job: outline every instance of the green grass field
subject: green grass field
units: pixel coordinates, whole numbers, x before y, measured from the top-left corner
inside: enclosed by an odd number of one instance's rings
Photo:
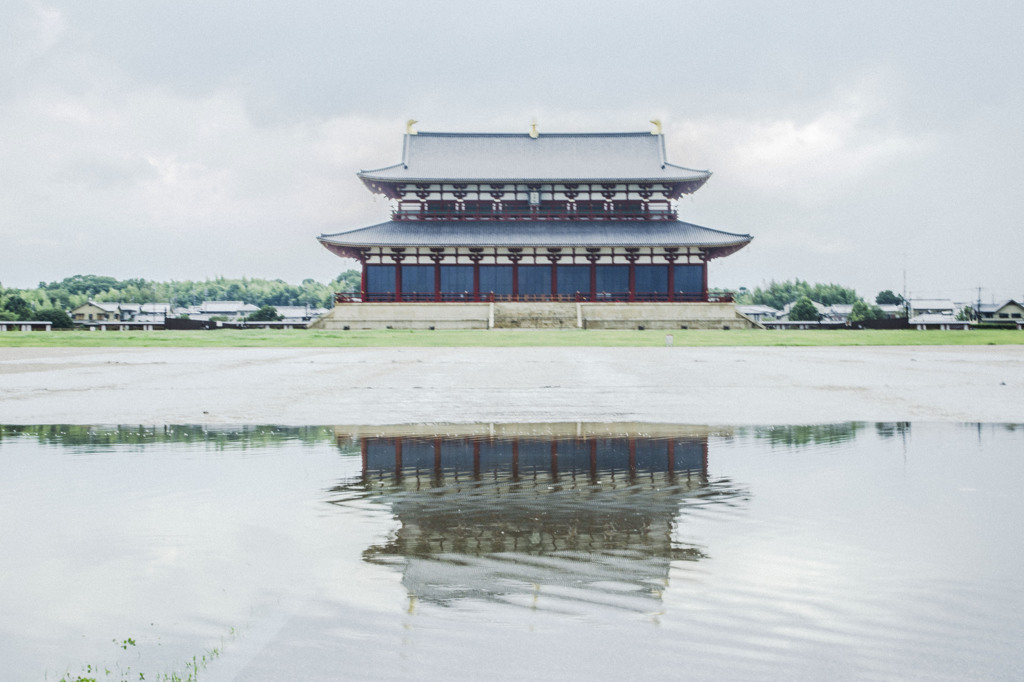
[[[543,347],[547,346],[640,347],[666,346],[666,334],[672,334],[674,346],[892,346],[915,345],[1024,345],[1024,332],[1013,330],[930,331],[892,330],[683,330],[667,331],[530,329],[466,330],[389,330],[365,331],[274,330],[232,330],[119,332],[56,331],[50,332],[7,332],[0,334],[0,348],[5,347]]]

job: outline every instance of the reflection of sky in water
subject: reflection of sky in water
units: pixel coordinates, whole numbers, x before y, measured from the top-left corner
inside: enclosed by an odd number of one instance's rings
[[[1020,576],[1024,429],[997,425],[841,424],[816,427],[762,427],[665,433],[598,432],[579,425],[526,427],[513,454],[507,427],[441,427],[439,436],[367,428],[353,437],[330,429],[247,429],[34,427],[0,429],[0,658],[9,679],[52,679],[87,662],[133,667],[150,679],[217,645],[232,627],[239,631],[203,680],[572,677],[820,678],[824,676],[945,679],[1018,677],[1024,663],[1024,581]],[[138,647],[122,653],[111,641],[135,637]]]

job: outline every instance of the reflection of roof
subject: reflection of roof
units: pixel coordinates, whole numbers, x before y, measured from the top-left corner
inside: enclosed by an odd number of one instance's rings
[[[730,253],[746,245],[753,238],[749,235],[729,233],[679,221],[582,220],[494,221],[437,220],[433,221],[391,221],[346,232],[320,235],[320,242],[344,246],[425,246],[570,247],[624,247],[693,246],[717,248]]]
[[[449,180],[482,181],[582,181],[615,180],[651,181],[659,183],[683,183],[682,193],[695,192],[711,175],[710,171],[689,169],[665,161],[664,136],[645,133],[539,134],[535,139],[528,134],[423,133],[405,136],[402,162],[385,168],[360,171],[359,176],[370,185],[375,181],[403,181],[407,182]]]
[[[365,561],[390,565],[401,571],[403,584],[416,598],[442,604],[461,599],[511,599],[528,594],[536,598],[537,585],[569,587],[593,603],[613,599],[617,607],[645,612],[667,582],[672,561],[696,561],[705,557],[702,548],[673,539],[673,527],[685,500],[732,494],[700,477],[678,477],[673,481],[642,476],[631,482],[625,476],[602,472],[603,485],[595,485],[586,477],[553,479],[532,474],[517,484],[508,479],[485,477],[478,481],[464,479],[439,486],[425,480],[421,489],[385,489],[378,498],[402,525],[386,542],[369,547],[363,554]],[[607,594],[607,585],[630,586],[628,594],[619,589]]]
[[[370,438],[403,438],[414,437],[432,439],[439,437],[480,439],[543,438],[562,440],[570,439],[619,438],[681,438],[708,437],[712,435],[732,436],[735,430],[730,427],[717,427],[711,430],[708,426],[677,424],[626,422],[554,422],[548,423],[457,423],[366,425],[337,425],[332,428],[339,443]]]

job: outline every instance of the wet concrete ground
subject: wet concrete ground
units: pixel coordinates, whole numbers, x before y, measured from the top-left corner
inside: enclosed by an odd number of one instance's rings
[[[704,424],[765,424],[869,421],[1024,422],[1024,346],[965,346],[961,347],[669,348],[424,348],[94,349],[0,348],[0,424],[239,424],[268,423],[290,425],[474,422],[628,421]]]

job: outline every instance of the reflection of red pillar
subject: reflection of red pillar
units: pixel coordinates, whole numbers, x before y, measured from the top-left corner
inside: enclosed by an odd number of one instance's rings
[[[402,459],[402,439],[395,439],[395,462],[396,474],[400,476],[401,474],[403,464]]]
[[[702,472],[705,476],[707,475],[708,459],[708,441],[706,437],[703,441],[703,451]]]
[[[670,439],[667,442],[667,465],[669,473],[674,473],[675,467],[675,462],[674,441]]]
[[[590,461],[591,473],[592,477],[596,477],[597,471],[597,440],[590,440]]]
[[[442,442],[440,438],[435,438],[434,443],[434,461],[435,471],[439,474],[441,471],[442,467],[441,448]]]
[[[513,480],[517,480],[519,473],[519,443],[518,439],[514,439],[512,445],[512,474]]]
[[[365,475],[368,465],[368,447],[367,440],[363,437],[360,441],[362,468]]]
[[[631,476],[635,476],[637,470],[636,455],[636,443],[635,439],[631,438],[628,441],[629,463],[629,471]]]
[[[557,441],[552,439],[551,446],[551,466],[552,476],[557,479],[558,473],[558,454]]]
[[[473,441],[473,474],[475,479],[479,479],[480,475],[480,441]]]

